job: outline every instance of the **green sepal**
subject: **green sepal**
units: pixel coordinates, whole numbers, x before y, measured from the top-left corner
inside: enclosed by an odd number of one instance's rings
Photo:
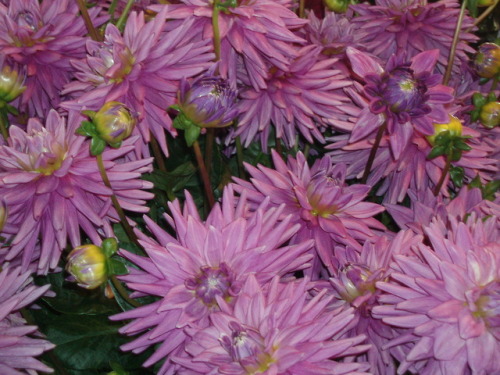
[[[112,143],[108,143],[110,147],[115,148],[119,148],[121,146],[122,142],[121,140],[120,142]]]
[[[482,188],[482,184],[479,175],[475,175],[477,176],[473,179],[472,179],[468,185],[469,188]]]
[[[496,92],[490,92],[487,97],[486,100],[487,103],[493,102],[497,101],[497,97],[495,93]]]
[[[109,258],[118,251],[118,243],[116,239],[112,237],[111,237],[104,239],[101,245],[101,247],[106,257]]]
[[[86,116],[90,118],[92,120],[93,120],[96,114],[96,112],[95,111],[87,110],[83,110],[81,113]]]
[[[189,147],[191,147],[195,141],[197,141],[198,138],[201,132],[201,128],[195,125],[191,126],[185,130],[184,135],[186,142]]]
[[[185,130],[191,127],[191,126],[195,126],[181,111],[176,117],[173,122],[173,127],[177,129],[184,130]]]
[[[474,122],[478,121],[480,114],[480,110],[479,108],[475,108],[475,109],[471,111],[471,121]]]
[[[91,141],[90,150],[91,154],[94,156],[102,154],[102,153],[106,147],[106,142],[97,136],[93,136]]]
[[[5,107],[6,111],[15,116],[17,116],[19,115],[19,111],[13,106],[7,103],[6,102]]]
[[[450,177],[454,185],[459,188],[463,186],[463,182],[465,174],[464,169],[465,168],[452,166],[450,168],[449,174],[450,172]]]
[[[94,137],[98,136],[95,125],[92,122],[88,121],[82,121],[81,125],[76,131],[77,134],[85,136]]]
[[[462,151],[469,151],[473,148],[468,145],[461,139],[454,143],[454,147],[459,150]]]
[[[453,148],[450,153],[450,161],[455,162],[459,161],[461,157],[462,153],[460,150]]]
[[[128,270],[125,264],[121,262],[121,261],[114,257],[108,259],[107,264],[108,270],[108,274],[109,276],[114,275],[123,275],[128,274]]]
[[[483,199],[491,201],[494,201],[496,193],[500,190],[500,180],[493,180],[484,185],[481,190],[482,190],[482,195]]]
[[[482,107],[486,102],[486,100],[483,96],[483,95],[479,93],[474,93],[476,94],[473,94],[472,100],[475,107],[478,108]]]
[[[447,153],[446,147],[442,145],[435,145],[437,146],[433,147],[427,157],[429,159],[433,159],[439,156],[444,155]]]
[[[479,81],[479,85],[483,85],[489,82],[490,78],[480,78]]]

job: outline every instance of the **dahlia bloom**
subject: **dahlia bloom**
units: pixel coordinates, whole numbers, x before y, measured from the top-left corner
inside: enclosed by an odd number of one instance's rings
[[[256,204],[267,198],[274,207],[284,204],[284,214],[292,214],[292,223],[300,225],[300,229],[293,240],[299,242],[311,238],[315,239],[315,257],[313,269],[308,271],[316,278],[316,272],[321,271],[321,261],[331,275],[334,266],[333,247],[338,243],[349,245],[355,248],[360,249],[360,243],[371,238],[375,238],[374,230],[385,230],[384,226],[373,217],[385,209],[380,205],[363,201],[370,190],[370,186],[361,184],[349,185],[345,183],[345,166],[341,164],[333,165],[328,155],[318,160],[310,168],[303,154],[299,152],[295,158],[289,156],[287,165],[273,149],[272,153],[275,169],[260,166],[245,165],[252,178],[250,182],[235,178],[234,189]]]
[[[51,108],[56,108],[61,100],[61,90],[76,70],[70,65],[70,59],[81,58],[85,55],[85,37],[87,30],[81,17],[76,2],[68,0],[10,0],[8,7],[0,3],[0,52],[6,56],[8,63],[15,63],[24,68],[27,74],[25,84],[27,88],[22,95],[20,103],[23,109],[27,108],[30,115],[44,117]],[[88,11],[95,26],[100,25],[106,19],[98,16],[99,8],[93,8]]]
[[[267,81],[267,88],[257,90],[249,87],[241,93],[241,99],[238,106],[241,113],[236,134],[241,136],[244,143],[247,147],[259,133],[263,149],[267,149],[267,142],[272,122],[275,128],[276,137],[282,139],[289,148],[293,147],[297,141],[297,135],[301,134],[308,142],[313,143],[314,139],[325,142],[321,130],[328,127],[337,118],[343,116],[342,106],[347,104],[348,100],[340,89],[351,84],[340,71],[332,68],[338,59],[320,60],[321,47],[309,46],[300,49],[299,56],[286,70],[277,69],[272,73]]]
[[[113,316],[113,320],[133,320],[119,331],[131,335],[143,332],[140,337],[121,347],[139,353],[151,345],[160,344],[156,351],[143,365],[148,366],[167,357],[158,374],[173,373],[176,367],[169,356],[183,352],[188,338],[184,328],[200,329],[209,326],[209,314],[219,310],[222,303],[232,305],[249,275],[253,273],[261,284],[268,283],[275,275],[284,276],[309,266],[310,256],[306,254],[313,242],[308,240],[296,245],[285,244],[297,231],[299,226],[291,224],[291,216],[281,220],[283,208],[271,207],[267,198],[252,214],[244,197],[237,202],[230,187],[224,191],[221,205],[216,204],[204,223],[200,218],[192,197],[187,193],[183,211],[177,201],[168,204],[172,215],[165,218],[177,234],[174,238],[148,218],[144,217],[147,227],[157,240],[136,231],[140,242],[149,257],[140,257],[122,249],[121,255],[141,268],[131,268],[129,274],[121,277],[129,288],[136,291],[135,296],[153,295],[161,298],[156,302]]]
[[[373,307],[373,315],[389,325],[403,329],[406,333],[395,339],[385,347],[406,345],[403,349],[407,358],[400,362],[398,374],[408,370],[422,374],[496,374],[500,372],[500,322],[499,318],[500,304],[500,249],[496,219],[479,220],[472,213],[466,223],[451,218],[448,225],[437,219],[424,230],[428,238],[430,246],[421,243],[414,249],[416,256],[399,255],[395,257],[390,281],[375,284],[385,294],[380,297],[380,306]]]
[[[373,243],[366,241],[360,252],[349,247],[335,247],[334,254],[337,264],[333,276],[327,281],[321,281],[317,287],[326,286],[335,298],[331,303],[331,307],[346,309],[354,309],[354,320],[342,337],[353,337],[364,333],[367,337],[367,343],[372,345],[366,354],[358,357],[357,361],[368,361],[371,367],[370,373],[383,375],[394,374],[395,370],[394,362],[388,350],[382,348],[389,340],[398,334],[395,330],[378,319],[373,318],[372,309],[379,304],[378,299],[381,292],[375,286],[377,282],[387,280],[391,273],[390,264],[394,256],[398,254],[409,254],[412,246],[422,241],[421,236],[417,236],[410,231],[400,231],[392,240],[385,236],[381,236]]]
[[[308,278],[298,282],[279,283],[279,278],[275,277],[266,289],[256,280],[255,275],[250,275],[233,305],[228,304],[221,300],[221,311],[210,315],[210,326],[202,330],[186,329],[192,336],[192,340],[185,348],[192,358],[175,357],[171,360],[185,367],[178,373],[201,374],[213,374],[218,373],[239,375],[263,373],[268,374],[300,375],[307,374],[364,374],[368,367],[366,363],[348,363],[336,362],[342,358],[363,353],[369,347],[362,344],[366,336],[361,335],[339,340],[339,336],[353,320],[352,309],[342,311],[328,311],[327,306],[332,297],[325,297],[325,290],[312,298],[308,297]]]
[[[297,56],[293,44],[303,44],[305,41],[290,31],[302,27],[307,21],[300,18],[289,8],[292,4],[291,0],[258,0],[254,1],[219,1],[217,5],[219,9],[218,20],[221,44],[220,61],[220,72],[223,78],[227,78],[234,86],[243,77],[249,80],[252,87],[256,90],[267,88],[266,81],[269,69],[273,67],[286,71],[291,60]],[[168,18],[190,23],[191,27],[189,34],[197,35],[201,40],[213,40],[212,13],[214,3],[210,0],[183,0],[178,4],[151,6],[152,10],[161,11],[165,6],[168,10]]]
[[[448,114],[443,105],[453,101],[453,89],[439,84],[443,78],[438,74],[432,74],[439,54],[437,50],[427,51],[414,56],[408,64],[401,56],[393,55],[388,61],[384,70],[376,60],[364,53],[349,47],[347,53],[354,73],[365,81],[364,92],[370,102],[368,107],[363,109],[351,134],[350,142],[355,142],[365,137],[376,130],[385,122],[390,139],[391,152],[397,160],[407,145],[414,131],[418,131],[424,135],[432,135],[434,131],[433,122],[446,124],[449,120]]]
[[[47,292],[49,285],[38,287],[32,284],[30,272],[21,273],[20,268],[4,268],[0,273],[0,372],[5,375],[34,374],[38,371],[49,373],[54,371],[39,361],[35,357],[53,348],[55,346],[42,338],[32,338],[40,335],[36,326],[28,326],[18,311],[32,303]]]
[[[460,2],[453,0],[442,0],[432,3],[425,0],[375,0],[376,5],[366,4],[359,4],[351,6],[352,10],[360,15],[351,20],[359,35],[359,42],[365,45],[367,50],[384,60],[388,59],[391,55],[404,52],[410,57],[415,56],[424,51],[438,49],[439,53],[437,68],[441,74],[445,71],[454,33],[458,18]],[[474,49],[467,45],[476,41],[477,37],[466,30],[472,27],[474,19],[465,14],[456,51],[454,71],[459,75],[461,63],[469,60],[467,53],[474,53]]]
[[[10,136],[6,145],[0,146],[0,193],[7,207],[7,222],[1,235],[8,239],[8,246],[0,250],[0,259],[8,261],[21,256],[23,270],[27,269],[31,261],[37,261],[37,273],[44,274],[56,267],[62,251],[69,241],[74,248],[81,244],[80,228],[88,235],[93,243],[101,243],[99,232],[108,237],[113,236],[110,221],[118,221],[118,216],[111,204],[111,193],[115,194],[120,204],[124,209],[139,212],[146,212],[145,200],[153,198],[153,194],[141,190],[152,188],[152,183],[140,180],[141,174],[151,170],[151,159],[145,159],[132,162],[123,162],[122,157],[132,151],[137,137],[130,138],[123,143],[121,149],[108,149],[102,155],[104,164],[113,189],[107,188],[103,183],[96,160],[89,154],[89,142],[84,137],[74,134],[82,117],[71,115],[67,122],[52,109],[47,118],[45,127],[36,119],[29,119],[26,132],[16,126],[9,127]],[[36,246],[40,246],[40,254],[37,254]]]
[[[143,14],[131,13],[128,18],[123,36],[113,24],[107,24],[104,42],[87,41],[87,59],[71,61],[75,67],[77,80],[66,85],[63,92],[72,96],[73,100],[62,103],[63,108],[77,110],[99,110],[106,102],[115,101],[123,103],[138,114],[139,122],[133,134],[142,136],[142,144],[138,144],[138,154],[149,155],[147,144],[152,136],[157,139],[164,153],[168,156],[165,129],[175,136],[176,131],[172,126],[172,121],[166,111],[169,106],[174,104],[181,79],[197,75],[209,66],[213,55],[209,53],[208,41],[194,42],[189,22],[170,32],[164,32],[166,14],[165,10],[146,23]]]

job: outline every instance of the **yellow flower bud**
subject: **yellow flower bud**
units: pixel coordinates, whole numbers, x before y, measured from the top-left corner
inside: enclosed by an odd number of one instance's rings
[[[135,126],[137,121],[128,108],[124,104],[113,101],[105,104],[93,117],[93,122],[100,137],[102,139],[107,143],[111,145],[118,145],[125,139],[130,136]]]
[[[444,124],[440,124],[434,123],[434,134],[426,137],[432,146],[435,144],[435,140],[438,135],[443,132],[449,132],[450,136],[459,137],[462,135],[462,124],[459,119],[452,115],[449,115],[450,122]]]
[[[80,286],[87,289],[93,289],[98,287],[107,281],[108,276],[107,267],[107,259],[101,248],[95,245],[90,244],[76,247],[70,253],[67,258],[68,262],[65,269],[70,273],[72,277],[78,284]]]
[[[481,123],[485,126],[489,128],[493,128],[500,125],[500,102],[490,102],[482,106],[479,117]]]
[[[8,65],[4,65],[0,72],[0,102],[8,103],[14,100],[26,90],[26,86],[23,85],[24,81],[24,76],[19,74],[18,69],[13,69]]]

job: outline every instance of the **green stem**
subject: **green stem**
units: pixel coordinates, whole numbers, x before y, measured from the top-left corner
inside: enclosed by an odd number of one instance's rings
[[[210,177],[211,174],[211,168],[213,160],[213,147],[215,139],[215,129],[213,128],[208,128],[207,131],[205,139],[205,164],[207,172],[207,173]]]
[[[456,50],[459,41],[460,33],[465,12],[467,5],[467,0],[463,0],[459,15],[457,22],[453,39],[448,60],[448,65],[447,65],[443,80],[443,85],[447,85],[451,77]]]
[[[195,153],[200,173],[203,183],[210,210],[214,206],[215,200],[211,186],[210,178],[209,178],[203,158],[199,143],[198,141],[194,141],[193,145],[193,149]]]
[[[151,144],[154,157],[159,169],[163,172],[167,174],[167,170],[163,154],[157,140],[156,139],[152,133],[150,133]]]
[[[116,27],[121,31],[123,31],[123,29],[129,13],[132,7],[135,0],[128,0],[124,10],[120,17],[119,18],[116,24]]]
[[[236,145],[237,159],[238,170],[238,174],[241,179],[246,179],[246,172],[243,163],[244,158],[243,157],[243,148],[241,142],[240,136],[237,136],[235,140]]]
[[[96,158],[101,177],[104,183],[108,188],[112,190],[111,197],[112,202],[114,207],[118,214],[121,223],[127,235],[132,242],[142,249],[142,247],[138,241],[138,239],[128,221],[121,206],[120,205],[118,199],[114,193],[103,162],[102,154],[98,154]]]
[[[493,4],[488,7],[484,12],[482,12],[480,16],[476,18],[475,22],[474,22],[473,26],[466,30],[469,32],[476,26],[484,20],[496,7],[499,3],[500,0],[496,0]]]
[[[6,142],[9,137],[9,133],[7,129],[8,127],[8,119],[7,114],[2,111],[1,113],[0,111],[0,130],[3,137]]]
[[[361,181],[362,185],[366,183],[374,161],[375,157],[383,136],[387,127],[387,122],[384,122],[379,128],[376,137],[375,141],[371,149],[363,175]]]
[[[112,2],[108,10],[108,12],[110,15],[110,22],[113,22],[114,20],[114,16],[117,4],[118,4],[118,0],[112,0]]]
[[[310,150],[311,147],[309,143],[307,143],[304,148],[304,152],[303,153],[305,158],[307,159],[309,154]]]
[[[101,36],[94,26],[91,19],[86,6],[85,0],[77,0],[78,7],[82,16],[87,29],[91,38],[96,41],[101,41],[103,40]]]
[[[129,296],[127,291],[122,284],[116,277],[117,276],[113,275],[110,278],[113,285],[116,290],[125,301],[131,305],[135,307],[139,307],[142,306],[139,302],[133,299]]]
[[[446,162],[441,175],[440,179],[437,184],[433,192],[434,196],[438,196],[439,194],[450,169],[451,163],[451,159],[448,155],[446,158]]]
[[[213,40],[215,57],[215,61],[219,61],[220,59],[221,44],[219,24],[219,10],[218,6],[219,4],[219,0],[215,0],[213,3],[212,18],[213,36]]]

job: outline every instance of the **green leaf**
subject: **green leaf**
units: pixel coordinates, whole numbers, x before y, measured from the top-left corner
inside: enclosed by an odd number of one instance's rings
[[[427,157],[429,159],[433,159],[439,156],[446,154],[447,149],[443,146],[434,146],[430,152]]]
[[[455,143],[455,148],[456,148],[461,151],[470,151],[472,148],[463,141],[461,140],[460,140]]]
[[[89,136],[92,137],[97,136],[97,134],[95,126],[92,122],[86,121],[82,121],[81,125],[76,131],[77,134],[85,136]]]
[[[495,180],[489,182],[483,187],[482,192],[483,199],[494,201],[495,199],[495,195],[500,189],[500,180]]]
[[[459,188],[463,186],[463,180],[465,175],[464,170],[462,167],[458,167],[452,166],[450,168],[450,177],[454,185]]]
[[[123,275],[128,274],[128,270],[126,266],[126,265],[120,260],[124,258],[118,257],[113,257],[108,260],[108,268],[110,275]]]
[[[106,147],[106,142],[97,136],[93,137],[92,138],[92,139],[90,147],[91,154],[94,156],[102,154],[102,153]]]
[[[185,130],[184,135],[186,142],[190,148],[193,144],[198,138],[202,129],[195,125],[192,125]]]
[[[183,113],[179,113],[175,118],[173,122],[173,127],[177,129],[184,130],[185,130],[191,127],[191,126],[195,126]]]

